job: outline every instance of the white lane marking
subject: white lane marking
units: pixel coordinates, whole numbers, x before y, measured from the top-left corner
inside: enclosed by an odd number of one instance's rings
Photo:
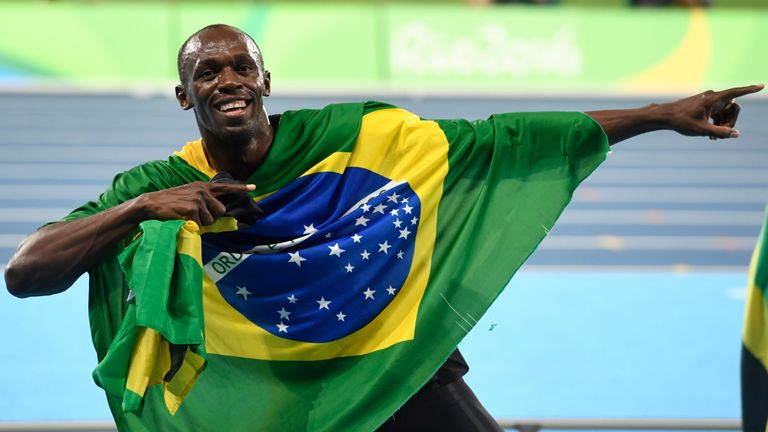
[[[679,204],[686,203],[747,203],[764,205],[768,200],[768,188],[730,188],[708,187],[666,187],[662,188],[644,187],[597,187],[585,186],[576,190],[574,197],[575,201],[597,203],[675,203]]]
[[[594,236],[563,235],[549,237],[542,242],[538,249],[553,250],[600,250],[623,251],[670,250],[679,251],[746,251],[754,249],[757,239],[753,237],[723,236],[624,236],[602,235]]]
[[[666,184],[670,185],[683,184],[714,184],[723,185],[746,184],[768,184],[768,170],[763,169],[739,167],[731,169],[727,168],[708,168],[704,169],[676,168],[613,168],[605,166],[598,170],[590,179],[590,184],[595,185],[599,184],[614,185],[634,184],[643,185]]]
[[[765,213],[761,211],[681,210],[644,209],[640,210],[593,210],[567,209],[556,224],[581,225],[679,225],[685,226],[698,225],[716,226],[721,225],[752,226],[761,226],[765,219]]]
[[[57,220],[70,213],[73,209],[67,208],[21,208],[9,207],[7,208],[0,208],[0,222],[40,223],[38,224]]]

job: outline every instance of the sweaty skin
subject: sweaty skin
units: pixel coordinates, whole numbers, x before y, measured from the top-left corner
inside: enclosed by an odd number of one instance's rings
[[[177,99],[182,109],[194,111],[208,161],[217,171],[226,171],[241,181],[250,177],[266,158],[273,140],[273,134],[262,101],[270,92],[270,73],[264,69],[261,54],[255,43],[247,34],[231,26],[215,25],[205,28],[194,35],[183,45],[179,55],[180,84],[175,88]],[[54,294],[66,290],[79,277],[96,263],[101,255],[123,238],[136,230],[141,221],[152,219],[163,220],[187,219],[206,226],[225,213],[225,206],[216,198],[221,195],[253,190],[255,186],[197,182],[169,189],[143,194],[104,212],[77,220],[52,224],[38,230],[23,241],[4,271],[9,293],[19,297]],[[664,129],[673,130],[684,135],[732,138],[739,136],[734,128],[740,108],[731,99],[763,90],[763,84],[714,92],[709,91],[670,103],[649,105],[638,109],[593,111],[587,113],[601,125],[612,144],[642,133]]]
[[[238,30],[227,26],[217,26],[201,31],[190,39],[183,49],[180,61],[180,78],[182,83],[176,87],[177,100],[184,110],[193,109],[209,163],[218,171],[227,171],[240,180],[246,180],[263,161],[272,143],[273,133],[263,106],[263,98],[270,94],[270,75],[264,69],[260,51],[250,37]],[[221,106],[235,102],[245,102],[245,107],[222,112]]]

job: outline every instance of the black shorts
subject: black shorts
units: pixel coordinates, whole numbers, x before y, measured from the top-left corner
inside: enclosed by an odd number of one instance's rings
[[[455,373],[446,374],[446,370],[451,368],[450,363],[458,358],[466,369],[466,365],[457,351],[436,375],[381,426],[377,430],[377,432],[426,432],[430,431],[451,432],[502,432],[503,430],[485,409],[461,376],[463,371],[457,377]],[[452,376],[450,382],[446,382],[446,375]],[[462,369],[455,366],[453,369]]]

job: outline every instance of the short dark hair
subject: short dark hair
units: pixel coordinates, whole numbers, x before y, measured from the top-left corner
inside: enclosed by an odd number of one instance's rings
[[[259,55],[258,57],[259,65],[263,70],[263,59],[257,43],[250,35],[238,28],[227,24],[211,24],[197,31],[188,37],[182,44],[177,55],[177,70],[180,82],[184,85],[183,66],[183,55],[189,43],[202,33],[210,29],[225,28],[233,30],[242,34],[252,41],[257,48]]]

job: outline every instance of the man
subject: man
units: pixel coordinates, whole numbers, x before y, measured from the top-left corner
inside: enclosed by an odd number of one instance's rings
[[[308,269],[317,250],[337,258],[364,238],[357,232],[333,243],[342,230],[364,229],[377,212],[367,204],[377,202],[383,222],[386,189],[392,216],[421,211],[411,219],[413,234],[399,217],[385,223],[396,223],[402,248],[396,255],[386,240],[378,244],[378,254],[390,260],[376,276],[389,276],[405,256],[417,271],[405,268],[400,285],[361,290],[357,302],[386,298],[399,308],[397,287],[432,296],[402,308],[440,322],[447,315],[461,317],[450,324],[466,332],[474,313],[482,313],[554,221],[576,186],[603,158],[605,141],[611,144],[651,130],[669,129],[685,135],[735,139],[739,133],[734,128],[739,109],[734,98],[762,90],[762,85],[699,94],[671,103],[626,110],[593,111],[582,115],[533,116],[531,120],[503,117],[484,123],[422,121],[405,112],[376,103],[334,107],[315,112],[268,117],[262,102],[270,93],[270,78],[254,40],[236,28],[214,24],[195,33],[182,46],[178,59],[180,83],[175,92],[181,108],[194,111],[202,139],[191,143],[167,162],[149,163],[121,175],[98,202],[86,204],[62,221],[43,227],[23,241],[4,273],[9,291],[19,297],[61,293],[86,271],[90,272],[92,333],[101,364],[121,349],[114,344],[126,327],[123,318],[134,309],[142,287],[133,284],[138,260],[132,254],[151,238],[149,221],[193,221],[194,228],[210,226],[233,211],[223,201],[246,194],[257,195],[266,215],[263,223],[204,243],[203,260],[209,266],[218,257],[246,256],[267,263],[253,271],[253,278],[268,278],[279,261],[268,261],[281,253],[280,264],[297,271]],[[409,351],[413,332],[395,341],[383,327],[399,320],[380,321],[381,309],[359,324],[360,328],[332,338],[316,334],[312,325],[297,326],[300,310],[285,309],[299,300],[290,290],[263,297],[275,311],[280,297],[279,322],[261,325],[260,337],[277,347],[295,330],[304,332],[295,348],[313,356],[323,343],[352,340],[312,359],[330,363],[335,358],[353,359],[334,365],[371,379],[367,388],[345,382],[336,393],[330,393],[338,374],[298,391],[291,383],[303,369],[290,369],[291,349],[252,355],[252,359],[288,360],[259,370],[277,370],[287,388],[269,387],[269,397],[222,421],[228,425],[194,423],[194,412],[239,403],[237,394],[203,399],[207,390],[195,388],[175,419],[157,411],[152,398],[141,410],[125,397],[110,392],[108,400],[120,429],[210,430],[376,428],[388,417],[381,430],[499,430],[460,378],[465,370],[460,357],[454,357],[424,385],[464,334],[433,335],[434,354]],[[226,346],[226,329],[218,329],[211,304],[223,296],[222,307],[232,307],[260,293],[234,283],[213,301],[206,290],[205,342],[219,353],[241,349],[242,338]],[[492,237],[527,245],[508,262],[490,256],[453,269],[463,254],[439,243],[450,236],[454,248]],[[308,222],[296,232],[269,217],[308,202],[310,215],[323,214],[325,228]],[[456,273],[479,275],[493,287],[473,310],[453,301],[479,283],[461,279]],[[352,176],[342,194],[352,194],[347,207],[325,209],[327,196],[328,185],[346,181],[334,176],[312,183],[330,172]],[[524,213],[534,206],[544,231],[531,234],[525,225],[511,236],[484,221],[534,221]],[[534,138],[551,144],[547,150],[498,147],[530,129]],[[282,412],[290,406],[269,406],[278,396],[311,403],[312,414]],[[179,365],[174,354],[192,344],[163,334],[171,343],[171,366],[164,381],[172,381]],[[414,158],[406,164],[435,163],[413,178],[397,164],[405,157]],[[213,360],[201,379],[224,379],[231,371]],[[328,399],[345,396],[339,404],[357,407],[335,417],[338,406],[325,409]],[[235,243],[250,235],[259,240],[230,250],[216,249],[221,242]],[[369,358],[402,352],[381,367],[367,367]],[[101,368],[94,375],[105,390],[116,379]],[[206,182],[217,172],[226,172],[241,183]],[[355,402],[384,407],[366,418]],[[309,375],[328,373],[326,367],[314,369],[314,362],[300,362]],[[350,310],[334,309],[337,324],[350,322]],[[314,308],[322,311],[338,306],[320,295]],[[499,209],[505,199],[515,200],[520,191],[519,206]],[[556,204],[542,203],[541,191],[551,192]],[[383,369],[408,362],[409,373]],[[449,161],[434,151],[462,152]],[[471,190],[470,202],[463,202],[456,191]],[[340,151],[315,150],[320,140]],[[351,273],[362,264],[349,262],[341,273]],[[433,172],[442,172],[439,183],[425,177]],[[550,189],[525,189],[529,183],[537,183]],[[363,249],[359,263],[368,262],[370,253]],[[189,389],[185,388],[175,405],[166,401],[175,410]],[[369,337],[354,340],[356,334],[370,329]],[[420,386],[424,386],[410,401],[395,412]],[[147,256],[154,260],[156,243],[151,245]],[[487,180],[499,170],[504,175],[496,181]],[[255,323],[249,309],[237,309]],[[228,259],[218,264],[247,266]],[[227,387],[209,380],[206,388]],[[411,282],[429,272],[429,281]],[[491,158],[479,168],[469,163]],[[505,273],[491,274],[489,269],[502,267]],[[397,122],[396,131],[381,132]],[[588,151],[573,150],[584,142]],[[416,324],[416,337],[425,332]],[[412,233],[417,244],[406,242]]]

